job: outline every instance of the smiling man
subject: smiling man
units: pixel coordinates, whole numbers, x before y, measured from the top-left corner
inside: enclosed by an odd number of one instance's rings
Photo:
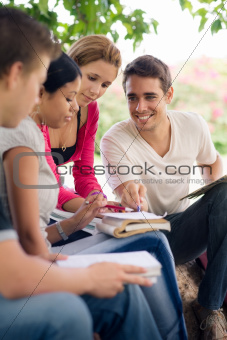
[[[101,143],[102,157],[104,165],[116,169],[111,176],[106,170],[108,182],[123,205],[136,209],[148,210],[157,214],[163,214],[167,212],[166,218],[171,222],[171,232],[166,232],[176,263],[181,264],[197,257],[207,249],[208,261],[207,270],[200,286],[197,300],[193,302],[193,308],[203,330],[203,339],[227,339],[226,322],[224,316],[219,309],[223,302],[227,288],[227,214],[227,184],[223,183],[215,187],[191,206],[188,199],[180,200],[180,198],[188,194],[189,190],[190,176],[195,173],[195,160],[201,172],[203,182],[208,183],[222,176],[222,161],[213,144],[207,124],[202,117],[194,113],[167,110],[167,104],[171,103],[173,96],[172,80],[168,66],[158,59],[149,55],[145,55],[136,59],[127,65],[123,75],[123,85],[128,105],[130,116],[128,120],[115,124],[104,136]]]

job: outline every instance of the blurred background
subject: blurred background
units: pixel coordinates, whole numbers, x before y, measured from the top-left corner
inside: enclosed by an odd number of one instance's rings
[[[30,14],[37,19],[46,23],[62,43],[63,48],[67,51],[70,45],[80,37],[89,34],[104,34],[115,41],[122,53],[123,61],[123,70],[127,63],[142,54],[151,54],[167,63],[170,67],[172,73],[174,90],[174,99],[168,109],[196,112],[204,117],[208,124],[216,149],[223,155],[224,165],[224,172],[227,173],[227,51],[226,47],[227,37],[227,0],[221,0],[124,0],[39,0],[35,1],[11,0],[3,0],[0,6],[7,5],[20,8]],[[101,164],[99,145],[101,137],[114,123],[128,118],[128,110],[121,83],[121,73],[103,97],[99,99],[100,113],[100,119],[96,142],[95,164]],[[111,191],[105,184],[105,178],[99,176],[98,180],[105,186],[104,191],[111,195]],[[67,185],[73,186],[71,175],[64,180]]]

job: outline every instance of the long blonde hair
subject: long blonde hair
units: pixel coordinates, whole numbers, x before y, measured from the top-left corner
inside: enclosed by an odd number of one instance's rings
[[[120,51],[112,41],[103,35],[90,35],[81,38],[72,45],[68,52],[68,54],[79,66],[83,66],[93,62],[101,59],[115,66],[118,70],[121,66],[122,62]]]

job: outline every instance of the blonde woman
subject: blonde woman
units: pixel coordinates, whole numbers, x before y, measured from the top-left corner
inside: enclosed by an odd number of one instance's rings
[[[106,197],[94,174],[93,164],[94,160],[95,140],[96,132],[98,127],[99,111],[97,100],[104,95],[107,89],[117,77],[119,69],[121,66],[121,57],[120,52],[114,43],[105,36],[101,35],[92,35],[81,38],[73,44],[67,54],[80,66],[82,74],[81,86],[76,98],[80,109],[73,119],[63,127],[59,129],[49,129],[44,135],[46,141],[47,151],[51,151],[61,156],[62,160],[59,164],[59,158],[48,159],[48,162],[56,176],[58,180],[60,172],[65,173],[64,164],[68,162],[73,162],[72,175],[74,178],[75,190],[76,194],[61,187],[58,199],[58,208],[73,212],[77,210],[83,202],[85,197],[92,194],[96,197],[100,193],[98,199],[105,199]],[[56,170],[56,166],[60,166],[60,169]]]

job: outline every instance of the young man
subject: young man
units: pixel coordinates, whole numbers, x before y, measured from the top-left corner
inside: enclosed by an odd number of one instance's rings
[[[94,265],[86,269],[64,269],[37,257],[27,255],[21,247],[17,239],[17,235],[4,213],[4,207],[0,201],[0,266],[1,270],[0,283],[0,337],[5,339],[68,340],[76,339],[83,340],[89,340],[93,338],[93,331],[97,331],[103,339],[150,339],[151,335],[155,339],[161,339],[152,315],[143,295],[137,286],[129,285],[124,288],[124,283],[134,283],[149,286],[150,281],[135,274],[144,272],[142,268],[131,266],[121,266],[116,264],[102,263]],[[51,59],[60,55],[60,48],[51,40],[50,33],[47,29],[25,14],[17,10],[5,7],[0,9],[0,126],[15,128],[19,123],[32,109],[38,97],[40,85],[45,81],[46,71]],[[98,201],[93,204],[92,219],[103,205]],[[79,297],[74,294],[90,294]],[[84,206],[79,213],[85,214]],[[103,299],[108,297],[112,299]]]
[[[197,257],[207,249],[208,265],[198,293],[198,300],[194,301],[193,307],[204,333],[204,339],[227,339],[226,324],[224,316],[219,309],[223,302],[227,288],[227,184],[223,183],[215,187],[195,203],[189,206],[189,199],[180,200],[183,196],[187,195],[189,190],[190,176],[194,170],[193,163],[197,162],[201,170],[203,181],[214,181],[222,175],[222,162],[220,156],[214,148],[206,122],[198,114],[173,111],[167,111],[167,104],[170,104],[173,97],[173,87],[169,69],[163,62],[152,56],[148,55],[137,58],[126,66],[123,77],[123,85],[127,100],[130,116],[128,120],[115,124],[104,136],[101,143],[102,157],[106,170],[108,182],[120,199],[122,204],[135,209],[139,206],[144,210],[148,210],[157,214],[168,214],[165,218],[171,222],[171,232],[166,233],[176,264],[184,263]]]

